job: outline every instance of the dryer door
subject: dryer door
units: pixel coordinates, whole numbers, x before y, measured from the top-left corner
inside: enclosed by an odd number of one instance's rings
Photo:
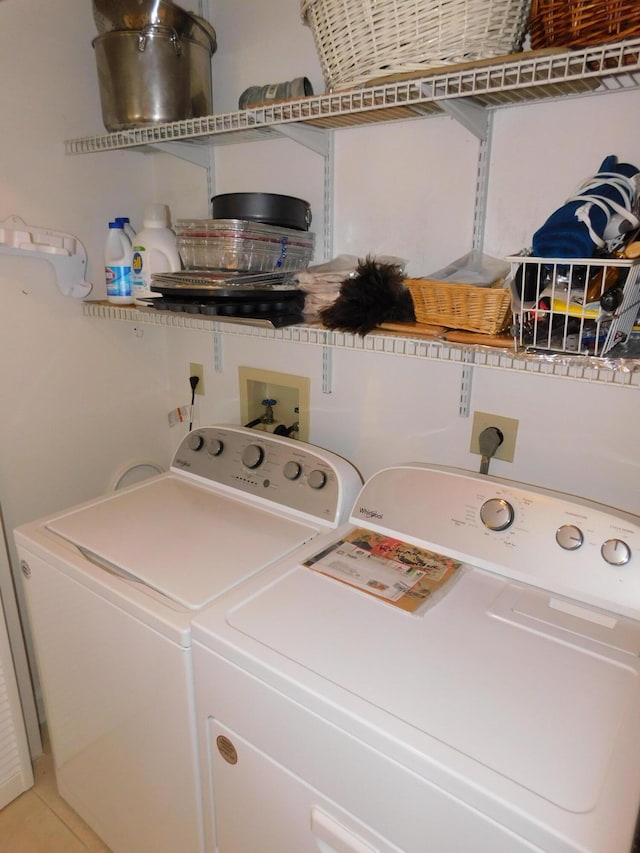
[[[245,853],[258,850],[262,853],[372,853],[402,853],[402,851],[278,763],[250,744],[233,731],[210,719],[209,737],[214,791],[216,849],[223,853]]]

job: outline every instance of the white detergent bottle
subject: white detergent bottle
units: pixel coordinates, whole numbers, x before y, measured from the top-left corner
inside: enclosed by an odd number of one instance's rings
[[[121,223],[123,230],[133,245],[133,243],[135,236],[135,232],[132,226],[131,226],[129,217],[115,217],[115,221]]]
[[[109,228],[105,248],[105,276],[108,301],[115,304],[129,304],[133,303],[131,272],[131,243],[124,231],[121,223],[114,221],[109,223]]]
[[[161,296],[151,290],[152,277],[153,273],[174,272],[181,270],[181,260],[176,244],[176,236],[169,226],[169,208],[163,204],[150,204],[145,207],[142,230],[137,234],[133,242],[132,261],[132,293],[136,304],[146,305],[149,298]]]

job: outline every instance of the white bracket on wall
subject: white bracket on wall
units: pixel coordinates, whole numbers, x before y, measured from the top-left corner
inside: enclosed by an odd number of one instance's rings
[[[59,288],[64,295],[80,299],[86,296],[92,291],[92,284],[85,280],[87,257],[83,244],[75,237],[67,233],[30,226],[17,216],[10,216],[0,224],[0,254],[8,254],[25,257],[32,257],[47,261],[54,267]]]
[[[323,197],[324,203],[324,231],[323,238],[324,242],[323,261],[330,261],[333,257],[334,212],[334,192],[335,136],[332,131],[328,136],[329,149],[324,159],[324,182]]]
[[[483,107],[475,103],[459,99],[447,99],[440,102],[443,110],[465,127],[475,136],[482,141],[487,138],[490,111]]]
[[[333,366],[332,359],[332,349],[328,346],[322,346],[322,390],[324,394],[332,394],[332,370]]]
[[[327,261],[333,257],[333,199],[334,177],[334,152],[335,148],[334,135],[332,131],[322,130],[296,125],[285,124],[277,127],[277,132],[308,148],[324,158],[323,201],[323,247],[322,260]]]
[[[472,355],[468,351],[463,354],[463,364],[461,376],[461,382],[459,408],[459,415],[462,417],[468,417],[470,413],[471,396],[473,375],[473,368],[472,364],[466,363],[472,360]]]
[[[208,168],[210,164],[210,160],[209,145],[204,142],[172,141],[166,141],[156,145],[152,144],[145,146],[140,149],[143,153],[162,153],[169,154],[177,158],[198,166],[204,168]]]
[[[450,99],[442,102],[443,109],[480,140],[476,180],[472,245],[473,250],[482,252],[486,217],[486,203],[489,179],[489,167],[493,121],[493,112],[471,102]],[[471,391],[473,378],[473,366],[465,363],[462,368],[459,413],[460,417],[468,417],[470,412]]]
[[[223,368],[222,355],[222,334],[218,331],[214,331],[213,336],[214,371],[218,373],[222,372]]]
[[[324,157],[329,155],[331,145],[330,141],[331,133],[327,131],[293,124],[282,124],[273,126],[272,130],[291,139],[307,148]]]

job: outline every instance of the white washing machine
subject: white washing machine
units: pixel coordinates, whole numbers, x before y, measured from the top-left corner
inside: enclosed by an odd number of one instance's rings
[[[112,494],[18,528],[15,533],[41,681],[59,792],[116,853],[199,853],[203,848],[202,804],[195,728],[190,623],[194,614],[266,566],[345,521],[362,481],[351,464],[331,453],[300,442],[234,426],[215,426],[191,432],[178,448],[169,471]]]
[[[584,500],[458,470],[416,464],[384,469],[364,484],[348,523],[273,566],[197,616],[193,625],[196,696],[206,810],[207,850],[219,853],[462,853],[525,853],[629,853],[640,801],[640,519]]]

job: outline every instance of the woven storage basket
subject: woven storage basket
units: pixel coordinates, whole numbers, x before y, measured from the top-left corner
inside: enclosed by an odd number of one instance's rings
[[[311,28],[319,57],[327,89],[356,85],[381,76],[422,70],[439,65],[499,56],[520,50],[528,21],[531,0],[409,0],[301,0],[302,21]]]
[[[439,282],[426,279],[406,279],[405,283],[409,290],[413,300],[417,322],[489,334],[495,334],[507,328],[511,320],[511,298],[509,289],[502,286],[494,287],[482,287],[464,284]]]
[[[634,37],[640,35],[640,5],[638,0],[533,0],[531,8],[530,29],[531,44],[534,49],[554,46],[577,47],[585,47]]]

